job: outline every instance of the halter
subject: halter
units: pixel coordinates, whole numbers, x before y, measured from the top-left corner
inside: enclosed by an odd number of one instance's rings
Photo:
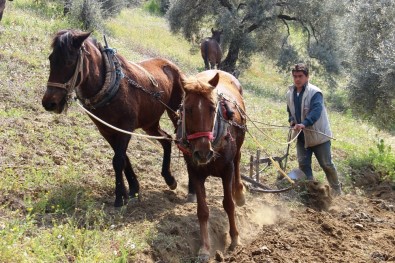
[[[85,48],[84,43],[81,47],[78,52],[79,54],[75,71],[73,75],[70,80],[65,83],[47,82],[47,86],[57,87],[66,90],[69,97],[75,90],[77,97],[82,103],[86,107],[92,109],[98,108],[103,106],[107,104],[116,94],[119,89],[121,79],[124,78],[124,74],[122,71],[121,65],[116,56],[116,50],[108,47],[103,48],[99,43],[98,48],[103,57],[105,69],[105,78],[103,86],[97,94],[90,98],[83,98],[80,87],[82,83],[83,79],[83,52],[90,54]],[[80,74],[80,82],[76,86],[77,79]]]
[[[51,82],[47,82],[47,86],[55,87],[59,88],[64,89],[66,90],[68,95],[69,95],[77,88],[81,85],[83,78],[83,56],[82,49],[86,52],[84,44],[79,50],[78,52],[79,54],[76,67],[73,76],[65,83]],[[76,86],[76,82],[79,74],[80,74],[80,82]]]
[[[200,138],[206,137],[211,143],[213,148],[216,148],[219,144],[220,140],[225,133],[228,132],[227,129],[229,125],[228,123],[223,121],[224,119],[222,110],[219,110],[223,101],[223,97],[220,95],[218,95],[219,100],[218,100],[215,112],[215,117],[213,123],[213,127],[212,131],[208,131],[198,132],[188,135],[187,135],[186,131],[185,112],[185,103],[182,104],[182,109],[181,118],[178,125],[181,125],[181,130],[179,135],[177,131],[178,141],[177,139],[176,143],[179,149],[184,153],[189,155],[191,154],[190,147],[190,140],[194,140]]]

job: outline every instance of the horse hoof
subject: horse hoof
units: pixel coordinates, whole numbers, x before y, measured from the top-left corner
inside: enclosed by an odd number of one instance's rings
[[[123,198],[119,199],[116,199],[114,203],[114,207],[121,207],[127,204],[127,203],[126,199],[124,202]]]
[[[236,247],[240,245],[239,240],[239,238],[238,237],[234,237],[231,242],[231,243],[228,248],[229,251],[234,251]]]
[[[197,201],[197,199],[196,194],[191,194],[189,193],[187,197],[187,202],[190,203],[196,203]]]
[[[202,248],[199,250],[198,257],[198,262],[201,263],[205,263],[209,262],[210,255],[208,251],[209,250],[203,249]]]
[[[129,202],[127,203],[131,204],[130,203],[134,204],[140,201],[140,198],[138,197],[134,197],[130,196],[129,198]]]
[[[236,204],[238,206],[243,206],[245,203],[245,198],[244,193],[243,195],[239,196],[241,197],[235,198]]]
[[[169,184],[169,188],[172,190],[175,190],[177,187],[177,182],[178,181],[174,180],[174,183],[170,185]]]

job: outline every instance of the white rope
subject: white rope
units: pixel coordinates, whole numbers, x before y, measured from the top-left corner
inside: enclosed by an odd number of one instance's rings
[[[82,109],[89,115],[103,124],[115,130],[126,134],[135,136],[140,137],[152,139],[162,139],[171,140],[173,139],[163,136],[153,136],[142,134],[130,132],[122,129],[120,129],[102,120],[87,110],[81,105],[79,101],[77,101],[77,105]]]

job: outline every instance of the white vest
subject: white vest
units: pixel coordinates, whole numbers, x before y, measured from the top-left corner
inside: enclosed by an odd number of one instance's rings
[[[309,130],[304,129],[305,147],[306,148],[318,145],[323,143],[329,141],[332,134],[326,109],[324,103],[322,111],[320,118],[311,126],[305,127]],[[302,108],[301,118],[302,123],[310,111],[310,103],[313,96],[318,92],[322,94],[322,91],[317,87],[309,83],[308,83],[305,88],[302,99],[301,110]],[[293,85],[289,87],[289,90],[286,95],[287,100],[287,104],[293,118],[296,121],[295,109],[293,93],[295,86]],[[327,135],[327,136],[321,134],[310,130],[315,130]],[[294,130],[292,138],[297,134]]]

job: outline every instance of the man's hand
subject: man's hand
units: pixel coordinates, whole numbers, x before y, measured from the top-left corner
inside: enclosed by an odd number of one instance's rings
[[[293,126],[293,129],[298,132],[301,130],[303,130],[305,127],[305,125],[301,124],[295,124],[297,125]]]

